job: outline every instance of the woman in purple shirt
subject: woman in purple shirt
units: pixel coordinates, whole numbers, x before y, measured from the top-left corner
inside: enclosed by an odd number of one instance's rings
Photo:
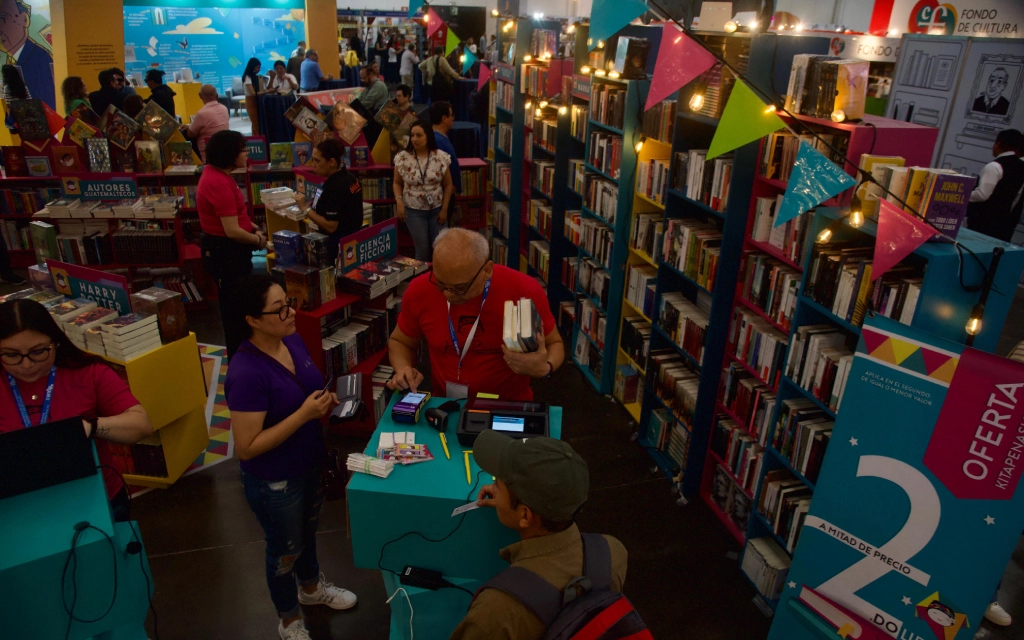
[[[280,618],[278,630],[281,640],[310,640],[300,616],[300,605],[324,604],[334,609],[349,609],[357,603],[355,594],[326,582],[319,568],[316,551],[316,534],[323,502],[321,472],[325,449],[320,419],[338,403],[335,393],[321,393],[325,382],[295,329],[295,313],[283,289],[268,276],[248,276],[234,288],[231,307],[241,335],[247,336],[232,359],[224,389],[231,413],[233,435],[246,498],[266,534],[266,576],[271,596]]]

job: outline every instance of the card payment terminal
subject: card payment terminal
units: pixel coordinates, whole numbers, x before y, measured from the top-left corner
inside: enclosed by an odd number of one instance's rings
[[[485,430],[491,429],[516,438],[527,438],[549,435],[549,409],[547,403],[510,401],[475,398],[468,402],[462,413],[457,432],[458,442],[465,447],[471,447],[480,433]]]

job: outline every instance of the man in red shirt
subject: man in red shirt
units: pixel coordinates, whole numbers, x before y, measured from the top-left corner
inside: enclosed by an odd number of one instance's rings
[[[473,397],[480,392],[496,394],[504,400],[532,400],[530,378],[548,378],[564,362],[564,346],[549,307],[546,295],[537,282],[528,276],[489,260],[489,244],[480,233],[459,228],[443,230],[435,242],[433,270],[413,280],[403,298],[398,324],[389,341],[390,362],[396,373],[389,383],[390,388],[416,390],[424,377],[415,367],[419,341],[425,337],[429,348],[434,395],[454,398]],[[532,353],[517,353],[507,350],[502,339],[505,300],[519,301],[523,297],[531,298],[542,319],[544,335],[538,350]]]

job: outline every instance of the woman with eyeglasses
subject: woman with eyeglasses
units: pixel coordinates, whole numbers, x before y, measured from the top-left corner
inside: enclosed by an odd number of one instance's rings
[[[326,582],[317,563],[316,534],[323,502],[321,471],[326,452],[320,420],[338,403],[336,395],[324,386],[324,378],[312,361],[302,339],[296,334],[295,313],[284,290],[268,276],[261,275],[244,278],[233,288],[231,321],[246,335],[226,375],[225,393],[232,418],[232,430],[245,496],[266,535],[266,577],[271,597],[279,617],[278,634],[284,640],[310,640],[300,616],[300,606],[321,604],[337,610],[353,608],[357,600],[355,594]]]
[[[44,307],[35,301],[20,299],[0,304],[0,362],[3,368],[0,384],[0,433],[81,416],[86,437],[95,438],[100,463],[123,471],[106,442],[132,444],[152,435],[153,429],[147,413],[125,383],[104,360],[80,350],[68,339]],[[104,467],[102,474],[115,519],[122,522],[128,518],[128,494],[122,481],[113,470]]]
[[[433,243],[448,218],[448,213],[454,190],[450,171],[451,159],[449,155],[438,148],[432,126],[424,120],[419,120],[410,127],[410,139],[407,149],[395,155],[393,187],[396,200],[396,214],[398,219],[406,223],[413,238],[416,260],[431,261]]]

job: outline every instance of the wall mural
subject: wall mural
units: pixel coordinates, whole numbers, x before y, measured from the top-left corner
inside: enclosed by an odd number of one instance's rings
[[[13,61],[20,67],[29,90],[34,98],[41,98],[52,107],[55,107],[55,87],[54,82],[49,0],[0,0],[0,64],[9,64]]]
[[[233,80],[239,80],[249,58],[256,57],[262,62],[262,75],[270,71],[275,60],[287,60],[304,36],[304,9],[224,8],[161,7],[157,6],[124,6],[124,19],[126,58],[126,71],[141,78],[147,69],[158,68],[167,73],[166,81],[171,81],[175,74],[187,69],[195,81],[215,85],[221,93],[232,88]]]

